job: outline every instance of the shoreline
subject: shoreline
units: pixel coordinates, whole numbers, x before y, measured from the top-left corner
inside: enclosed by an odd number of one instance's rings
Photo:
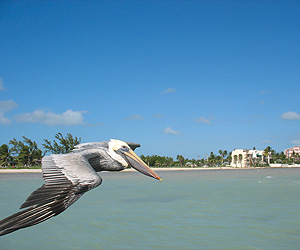
[[[175,167],[155,168],[150,168],[156,171],[192,171],[211,170],[237,170],[266,169],[271,169],[286,168],[284,169],[293,168],[300,168],[300,165],[289,165],[291,166],[287,166],[265,167],[245,168],[225,167],[220,168],[218,167],[198,168],[183,168],[185,167],[179,168]],[[0,174],[13,173],[42,173],[42,169],[0,169]],[[119,172],[133,172],[137,170],[130,168],[132,169],[126,169]],[[108,171],[104,171],[102,172],[106,172]]]

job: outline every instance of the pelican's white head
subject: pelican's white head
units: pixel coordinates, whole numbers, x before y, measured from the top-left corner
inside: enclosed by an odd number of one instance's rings
[[[127,162],[120,154],[116,153],[117,151],[123,147],[125,148],[129,148],[128,144],[126,142],[119,140],[111,139],[108,143],[109,148],[108,149],[108,154],[115,160],[121,164],[124,168],[128,167],[128,163]]]
[[[137,170],[138,171],[148,176],[155,178],[159,180],[163,180],[148,166],[135,154],[133,150],[138,145],[139,147],[139,144],[134,144],[132,145],[133,149],[126,142],[119,140],[111,139],[108,143],[109,148],[108,149],[108,154],[115,160],[121,164],[125,167],[130,166]]]

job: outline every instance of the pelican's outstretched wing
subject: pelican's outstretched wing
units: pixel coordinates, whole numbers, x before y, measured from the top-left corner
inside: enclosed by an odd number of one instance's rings
[[[74,149],[71,151],[76,153],[81,152],[86,150],[103,148],[108,148],[108,141],[105,141],[101,142],[93,142],[83,143],[76,145]]]
[[[76,201],[86,192],[100,185],[102,181],[100,177],[93,169],[86,158],[80,154],[72,154],[60,155],[54,155],[43,157],[42,164],[43,177],[45,181],[44,185],[33,192],[21,206],[20,208],[27,208],[0,221],[0,236],[10,233],[19,229],[31,226],[37,224],[61,213]]]

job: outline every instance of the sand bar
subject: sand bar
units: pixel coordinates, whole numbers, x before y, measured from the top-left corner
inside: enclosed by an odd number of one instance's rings
[[[165,168],[151,168],[155,171],[188,171],[207,170],[238,170],[253,169],[278,168],[300,168],[300,167],[299,163],[298,165],[292,165],[281,167],[265,167],[247,168],[243,168],[227,167],[223,167],[221,168],[217,167],[197,168],[198,167],[192,168],[183,168],[185,167],[179,168],[175,167]],[[3,173],[3,174],[8,173],[42,173],[42,170],[40,169],[0,169],[0,174]],[[126,169],[120,172],[130,172],[135,171],[137,170],[131,169]]]
[[[3,173],[42,173],[41,169],[0,169],[0,174]]]

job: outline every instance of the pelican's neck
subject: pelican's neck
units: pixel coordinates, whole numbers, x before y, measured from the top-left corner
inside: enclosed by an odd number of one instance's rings
[[[120,171],[124,169],[124,166],[120,163],[112,158],[106,149],[102,148],[97,148],[99,149],[91,149],[80,152],[82,156],[87,159],[90,164],[96,172],[105,171]]]

